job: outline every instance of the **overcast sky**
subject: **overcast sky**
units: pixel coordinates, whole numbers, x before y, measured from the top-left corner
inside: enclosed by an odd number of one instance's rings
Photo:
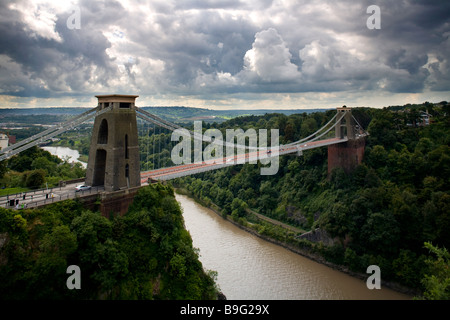
[[[288,108],[332,108],[344,105],[377,107],[426,101],[437,102],[450,99],[450,0],[359,1],[287,0],[233,1],[229,0],[183,1],[159,0],[78,1],[42,0],[0,1],[0,107],[96,106],[95,95],[118,93],[139,95],[137,105],[205,107],[215,109]],[[380,29],[368,29],[367,20],[374,22],[374,12],[366,13],[371,4],[380,7]]]

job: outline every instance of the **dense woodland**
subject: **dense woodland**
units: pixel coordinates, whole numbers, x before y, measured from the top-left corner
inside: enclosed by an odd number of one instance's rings
[[[331,262],[365,274],[367,266],[374,264],[381,268],[383,280],[396,282],[418,291],[423,299],[450,299],[449,247],[450,240],[450,105],[446,102],[427,104],[398,106],[381,109],[353,108],[353,115],[368,132],[363,163],[348,175],[340,168],[327,175],[327,148],[321,148],[305,151],[301,157],[295,155],[281,156],[278,174],[271,176],[260,176],[260,165],[245,164],[174,180],[173,184],[185,189],[206,205],[218,206],[225,215],[240,223],[254,228],[261,234],[321,255]],[[203,123],[203,129],[216,128],[221,130],[237,128],[279,129],[281,144],[293,142],[311,134],[330,120],[336,111],[331,111],[287,115],[271,114],[237,117],[222,123]],[[37,183],[28,181],[31,172],[39,171],[44,177],[43,182],[55,182],[62,177],[83,176],[83,171],[64,162],[60,163],[48,154],[31,149],[2,165],[3,184],[26,186],[35,187]],[[177,142],[171,141],[171,132],[148,125],[139,125],[141,157],[141,171],[173,165],[170,158],[170,151]],[[299,239],[298,234],[287,233],[269,224],[254,219],[249,209],[307,231],[319,229],[324,230],[335,239],[335,244],[329,247]],[[65,134],[59,144],[74,147],[86,155],[89,149],[89,133],[80,131]],[[427,112],[432,116],[431,124],[424,126],[420,112]]]
[[[218,291],[215,284],[215,272],[204,272],[198,257],[198,251],[192,247],[192,240],[184,225],[182,214],[171,187],[158,184],[147,187],[140,190],[128,212],[122,217],[107,219],[98,212],[85,210],[79,202],[69,200],[47,206],[41,209],[15,211],[0,208],[0,234],[2,242],[0,249],[0,300],[13,299],[217,299]],[[81,271],[81,290],[69,290],[65,284],[69,276],[66,272],[68,265],[78,265]]]
[[[312,248],[326,257],[329,261],[346,266],[355,271],[364,272],[371,263],[380,266],[384,280],[390,280],[421,291],[429,298],[449,299],[450,293],[449,255],[445,248],[450,248],[450,106],[445,102],[437,105],[427,103],[423,105],[395,107],[382,109],[357,108],[352,111],[359,123],[371,134],[367,137],[364,162],[348,175],[340,168],[327,175],[327,148],[321,148],[305,151],[302,157],[294,156],[281,156],[279,173],[273,176],[260,176],[258,165],[246,164],[178,179],[177,183],[186,188],[205,203],[214,203],[223,209],[224,214],[231,215],[243,222],[250,219],[247,208],[307,230],[323,229],[338,241],[331,247],[312,246],[301,241],[295,241],[295,237],[286,240],[301,246]],[[315,131],[331,118],[333,111],[320,113],[292,115],[275,115],[240,117],[229,121],[218,127],[265,128],[280,128],[280,143],[295,141]],[[428,111],[432,116],[432,124],[422,125],[420,111]],[[435,264],[441,265],[442,269],[438,272]],[[274,231],[271,235],[283,239]],[[262,232],[270,235],[265,226]]]

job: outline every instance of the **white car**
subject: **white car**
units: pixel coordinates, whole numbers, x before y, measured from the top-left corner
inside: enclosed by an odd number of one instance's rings
[[[81,185],[80,185],[76,187],[76,192],[81,191],[90,190],[91,188],[91,186]]]

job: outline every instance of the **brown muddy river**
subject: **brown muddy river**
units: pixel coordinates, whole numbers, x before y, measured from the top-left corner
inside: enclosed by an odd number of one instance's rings
[[[377,299],[392,300],[413,298],[386,288],[376,289],[371,290],[367,288],[366,281],[360,280],[294,253],[286,249],[263,240],[242,230],[219,216],[211,210],[200,205],[189,197],[177,194],[176,198],[181,204],[186,227],[192,237],[194,246],[200,250],[200,259],[205,269],[217,271],[218,275],[217,281],[221,290],[229,300],[314,300],[325,299],[330,300]]]

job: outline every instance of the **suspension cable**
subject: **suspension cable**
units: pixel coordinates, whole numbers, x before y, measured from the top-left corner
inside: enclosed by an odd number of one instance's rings
[[[331,120],[326,123],[328,124],[326,124],[318,130],[312,134],[307,137],[297,141],[288,144],[282,145],[285,146],[289,146],[302,143],[303,141],[307,141],[310,138],[314,136],[319,133],[322,129],[326,128],[337,116],[337,112],[331,119]],[[335,127],[335,124],[334,126],[331,127]]]
[[[147,129],[146,138],[145,136],[147,150],[146,161],[146,170],[148,171],[149,149],[149,124],[144,122],[144,127],[146,123],[147,125]]]
[[[14,155],[28,149],[41,143],[55,136],[64,132],[72,129],[82,123],[92,118],[100,115],[112,109],[112,106],[105,108],[100,110],[99,111],[97,107],[89,110],[78,116],[61,124],[59,124],[45,131],[23,140],[18,143],[12,145],[2,150],[3,154],[0,155],[0,161],[2,161],[13,156]],[[89,114],[95,111],[95,113]]]
[[[159,157],[158,166],[160,161],[161,141],[160,137],[161,133],[161,126],[169,130],[173,131],[183,127],[181,127],[154,115],[142,109],[136,107],[137,111],[141,113],[136,115],[145,121],[149,121],[159,128],[158,141],[158,150],[159,148],[158,159]],[[344,112],[334,125],[330,127],[324,132],[311,140],[307,140],[318,134],[328,126],[335,120],[339,113],[336,113],[325,125],[309,136],[294,142],[288,144],[280,145],[280,147],[287,147],[300,144],[304,142],[314,141],[321,137],[327,133],[339,123],[342,119],[346,112]],[[227,146],[239,148],[262,150],[267,150],[267,147],[260,147],[244,146],[237,144],[233,142],[223,141],[224,146]],[[195,140],[196,139],[203,141],[205,141],[203,134],[199,134],[195,132],[188,130],[189,134],[193,136]]]
[[[366,131],[357,120],[352,113],[352,117],[363,131],[366,133]]]
[[[160,127],[159,126],[158,142],[158,168],[161,168],[161,158],[160,160],[161,154],[161,132],[162,128]]]
[[[318,136],[313,139],[312,139],[307,142],[311,142],[316,140],[321,137],[327,133],[337,125],[342,120],[345,115],[345,113],[343,113],[341,117],[337,120],[335,125],[331,127],[323,133],[322,134]]]
[[[155,168],[155,141],[156,143],[155,139],[156,129],[156,124],[153,124],[152,141],[153,152],[152,155],[152,159],[153,171]]]

